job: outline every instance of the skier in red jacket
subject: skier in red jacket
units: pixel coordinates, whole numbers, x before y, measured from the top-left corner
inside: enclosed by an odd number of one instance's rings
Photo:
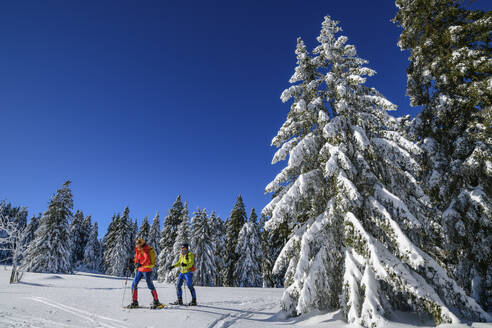
[[[144,277],[146,281],[148,287],[151,291],[153,298],[153,302],[152,307],[155,308],[162,304],[159,302],[157,293],[154,285],[152,281],[152,270],[155,264],[155,252],[152,247],[149,247],[146,243],[144,239],[140,238],[136,241],[134,262],[137,268],[137,272],[133,281],[132,286],[132,303],[127,307],[134,308],[138,307],[138,284],[140,280]]]

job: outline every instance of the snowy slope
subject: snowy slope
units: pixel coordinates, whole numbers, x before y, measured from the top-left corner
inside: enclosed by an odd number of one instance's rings
[[[282,289],[244,288],[221,288],[197,287],[199,307],[179,307],[175,306],[161,310],[137,309],[130,310],[121,308],[122,298],[126,279],[96,274],[80,273],[73,275],[26,273],[21,284],[8,285],[10,272],[0,266],[0,327],[59,327],[85,327],[122,328],[139,327],[191,327],[195,328],[256,327],[318,327],[336,328],[346,326],[338,312],[314,314],[293,319],[285,319],[280,311],[279,304]],[[173,285],[156,283],[160,299],[165,303],[175,300],[175,289]],[[149,304],[152,299],[143,280],[140,285],[139,301],[143,305]],[[132,281],[128,281],[125,297],[125,305],[129,303],[130,297],[129,287]],[[413,326],[401,323],[393,323],[392,327],[408,328]],[[492,327],[485,324],[474,324],[473,327]],[[411,322],[412,317],[405,317],[406,322]]]

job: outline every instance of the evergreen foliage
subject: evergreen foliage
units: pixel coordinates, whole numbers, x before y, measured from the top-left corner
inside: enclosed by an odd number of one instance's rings
[[[261,267],[263,287],[268,288],[274,287],[279,288],[284,286],[283,282],[285,273],[283,270],[274,274],[273,269],[275,262],[288,239],[289,233],[286,223],[281,223],[277,229],[269,230],[263,228],[267,219],[263,214],[260,218],[259,225],[261,229],[261,248],[262,252]]]
[[[69,227],[70,237],[72,247],[71,254],[71,259],[73,267],[76,268],[80,263],[83,259],[84,251],[83,238],[82,225],[84,220],[84,216],[82,211],[77,210],[73,216]]]
[[[130,262],[131,259],[134,255],[134,251],[133,247],[135,238],[132,236],[136,236],[135,225],[129,215],[129,209],[127,205],[121,217],[120,214],[114,215],[112,221],[108,227],[108,231],[103,241],[104,245],[104,251],[105,273],[109,275],[120,276],[126,276],[130,274],[133,268]]]
[[[73,198],[70,186],[71,181],[66,181],[51,199],[47,210],[40,221],[40,225],[36,231],[34,240],[28,246],[25,254],[24,263],[26,270],[34,272],[61,273],[69,273],[72,271],[71,254],[72,247],[69,232],[69,219],[72,215],[73,203]]]
[[[150,226],[148,221],[148,217],[146,216],[143,220],[142,224],[140,227],[140,229],[137,234],[137,238],[143,238],[147,243],[149,238],[150,232]]]
[[[234,276],[235,278],[235,285],[241,287],[262,287],[261,262],[262,255],[261,248],[261,244],[259,226],[257,220],[257,216],[253,208],[251,212],[249,221],[244,224],[238,235],[238,240],[236,248],[236,252],[239,256],[238,260],[235,264]]]
[[[223,286],[223,272],[225,264],[224,257],[224,251],[226,239],[225,226],[220,217],[216,217],[214,210],[209,219],[210,224],[211,236],[215,250],[214,257],[215,261],[214,268],[215,266],[214,279],[214,286]]]
[[[383,324],[387,315],[401,304],[407,304],[415,310],[429,313],[437,324],[445,322],[459,322],[454,310],[461,317],[471,320],[484,320],[488,316],[446,273],[434,258],[427,253],[440,251],[437,245],[439,226],[429,200],[416,180],[422,169],[416,160],[421,154],[421,150],[399,132],[399,122],[385,112],[396,108],[376,90],[363,85],[367,76],[373,75],[375,71],[363,66],[367,62],[357,57],[355,47],[347,44],[347,37],[337,35],[342,29],[328,15],[323,23],[318,45],[310,56],[302,41],[298,40],[297,51],[298,65],[290,81],[293,85],[282,93],[282,101],[294,98],[288,118],[271,144],[280,147],[272,162],[289,158],[287,166],[267,187],[265,191],[277,194],[262,212],[271,217],[265,227],[276,230],[282,222],[294,231],[275,263],[274,272],[286,268],[285,284],[287,288],[282,299],[283,309],[294,315],[309,312],[315,309],[323,310],[341,307],[349,323],[370,327]]]
[[[237,280],[234,276],[235,264],[239,258],[239,254],[236,253],[236,248],[238,240],[238,235],[244,224],[247,220],[247,217],[244,204],[241,196],[239,195],[237,198],[235,205],[231,212],[230,216],[226,224],[226,236],[225,259],[226,263],[224,269],[224,286],[234,286]]]
[[[397,0],[398,12],[393,20],[403,28],[399,41],[401,49],[410,51],[407,90],[412,106],[423,106],[421,111],[407,126],[410,134],[423,150],[425,156],[422,161],[426,168],[426,173],[422,180],[423,189],[430,196],[433,206],[441,211],[442,240],[440,244],[442,251],[435,256],[444,264],[447,272],[470,295],[488,311],[492,311],[492,228],[492,154],[491,115],[492,111],[491,82],[492,67],[490,61],[492,54],[491,46],[492,12],[466,9],[461,0],[440,0],[430,3],[422,0],[409,1]]]
[[[91,228],[90,233],[88,237],[84,251],[83,263],[86,269],[90,270],[92,272],[99,272],[102,267],[102,251],[100,243],[98,239],[98,223],[95,221]]]
[[[182,215],[184,209],[180,194],[178,195],[176,200],[173,204],[166,217],[163,226],[160,242],[159,241],[160,252],[158,258],[159,267],[158,270],[158,279],[161,283],[162,281],[171,282],[174,278],[168,281],[168,276],[174,277],[174,275],[168,270],[169,266],[175,263],[174,245],[177,235],[178,227],[182,221]]]
[[[217,271],[215,258],[216,246],[212,237],[211,226],[210,228],[211,222],[207,216],[206,210],[198,208],[192,219],[191,250],[195,257],[195,267],[197,270],[194,275],[194,284],[201,286],[214,286]]]

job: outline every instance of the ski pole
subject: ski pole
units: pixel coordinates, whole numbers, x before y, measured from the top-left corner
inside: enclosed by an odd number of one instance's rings
[[[122,308],[124,305],[124,301],[127,285],[129,275],[127,274],[128,275],[124,275],[126,276],[125,283],[123,291],[123,295],[121,304]]]

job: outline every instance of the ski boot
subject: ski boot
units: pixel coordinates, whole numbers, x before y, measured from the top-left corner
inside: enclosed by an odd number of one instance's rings
[[[164,304],[160,303],[159,300],[154,300],[152,304],[150,306],[151,309],[159,309],[164,307]]]
[[[182,298],[178,298],[178,300],[169,304],[173,305],[183,305],[183,303]]]
[[[196,298],[191,299],[193,300],[187,305],[192,306],[197,306]]]
[[[127,308],[138,308],[139,306],[138,301],[133,301],[132,303],[127,306]]]

